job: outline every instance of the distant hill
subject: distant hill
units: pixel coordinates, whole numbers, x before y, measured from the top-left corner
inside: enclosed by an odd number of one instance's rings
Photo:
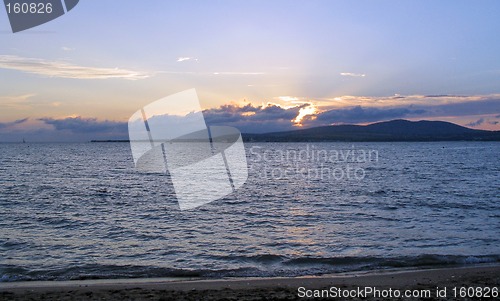
[[[276,132],[260,134],[243,134],[243,140],[247,142],[290,142],[294,141],[301,142],[334,141],[345,141],[349,142],[360,141],[372,142],[379,141],[500,141],[500,131],[475,130],[447,122],[439,121],[424,121],[392,120],[393,121],[381,122],[363,126],[357,125],[341,125],[325,126],[292,131]]]

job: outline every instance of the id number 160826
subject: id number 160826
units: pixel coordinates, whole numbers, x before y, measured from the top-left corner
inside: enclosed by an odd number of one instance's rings
[[[495,299],[499,297],[499,291],[498,287],[455,287],[451,290],[453,291],[453,295],[456,299],[457,297],[464,298],[495,298]]]
[[[12,13],[17,14],[48,14],[52,13],[53,9],[51,3],[28,3],[24,2],[26,3],[7,3],[6,6],[8,15]]]

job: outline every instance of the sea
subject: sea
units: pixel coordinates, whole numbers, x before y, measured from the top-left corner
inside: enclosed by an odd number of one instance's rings
[[[190,210],[180,210],[169,174],[142,172],[135,169],[129,143],[4,143],[0,145],[0,281],[63,280],[166,277],[198,277],[202,278],[298,276],[393,269],[428,268],[500,263],[500,142],[413,142],[347,143],[343,142],[303,143],[245,143],[248,172],[246,183],[228,196]]]

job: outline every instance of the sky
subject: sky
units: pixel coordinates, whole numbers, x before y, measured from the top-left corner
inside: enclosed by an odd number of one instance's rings
[[[192,88],[196,89],[207,123],[237,126],[242,132],[268,132],[334,124],[364,124],[395,119],[424,120],[442,120],[477,129],[500,130],[500,1],[487,1],[382,1],[287,0],[167,1],[82,0],[75,8],[60,18],[23,32],[12,33],[5,10],[0,7],[0,141],[87,141],[93,139],[127,139],[127,120],[144,106],[164,97]]]

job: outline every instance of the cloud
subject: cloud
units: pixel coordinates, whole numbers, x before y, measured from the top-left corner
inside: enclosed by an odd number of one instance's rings
[[[94,118],[70,117],[61,119],[48,118],[30,119],[27,118],[5,123],[0,123],[0,141],[5,142],[19,142],[24,138],[29,142],[40,142],[47,141],[60,142],[65,141],[69,142],[76,141],[105,140],[124,140],[128,139],[128,122],[112,121],[107,120],[101,121]]]
[[[496,125],[500,123],[499,121],[489,121],[488,123],[492,125]]]
[[[472,122],[471,122],[465,125],[472,127],[476,127],[484,123],[485,122],[484,118],[481,118],[476,121]]]
[[[313,104],[309,104],[306,106],[302,106],[302,107],[299,111],[299,113],[293,121],[296,124],[300,126],[303,126],[303,120],[307,118],[311,118],[315,119],[316,117],[317,109]]]
[[[1,101],[3,105],[4,102],[14,102],[25,101],[32,97],[36,95],[36,94],[31,93],[27,93],[27,94],[18,95],[14,96],[0,96],[0,103]]]
[[[150,75],[142,72],[116,68],[105,68],[78,66],[62,61],[55,61],[33,58],[27,58],[9,55],[0,55],[0,68],[16,70],[39,75],[50,77],[68,78],[77,79],[109,79],[114,78],[132,80],[136,80],[148,78]]]
[[[424,105],[435,106],[445,104],[455,104],[469,102],[496,100],[500,100],[500,94],[466,96],[448,95],[405,95],[396,94],[392,96],[381,97],[359,96],[352,96],[348,95],[331,98],[324,98],[316,100],[315,104],[328,108],[355,106],[359,105],[365,107],[365,106],[376,107],[400,106],[407,105]]]
[[[26,109],[30,107],[29,100],[31,98],[35,96],[37,94],[30,93],[26,94],[25,94],[13,96],[0,96],[0,103],[2,107],[7,108],[7,107],[15,109]]]
[[[500,111],[500,94],[463,96],[451,95],[412,95],[404,96],[397,94],[393,96],[383,97],[351,96],[344,96],[311,100],[321,111],[336,109],[352,108],[356,106],[378,108],[387,108],[410,107],[417,109],[425,110],[428,116],[461,116],[491,114],[498,114]]]
[[[37,119],[47,124],[53,126],[55,130],[62,131],[67,131],[75,133],[97,134],[96,137],[103,133],[105,136],[114,135],[118,135],[122,136],[127,135],[128,126],[126,122],[110,121],[107,120],[103,121],[99,121],[95,118],[83,118],[79,116],[77,117],[70,117],[62,119],[44,118]]]
[[[44,108],[51,107],[60,107],[63,103],[56,101],[52,101],[47,99],[43,100],[44,99],[38,99],[34,98],[38,94],[28,93],[27,94],[7,96],[0,96],[0,106],[5,109],[10,109],[9,113],[12,113],[12,110],[22,111],[39,108],[46,107]]]
[[[353,77],[364,77],[367,75],[365,74],[357,73],[343,72],[339,74],[342,76]]]
[[[248,104],[243,106],[233,105],[224,105],[217,108],[208,109],[203,111],[207,125],[224,125],[233,126],[239,129],[243,132],[250,133],[261,133],[265,132],[290,130],[294,128],[293,120],[299,115],[301,109],[310,105],[308,104],[285,108],[278,105],[269,103],[265,105],[255,106]]]
[[[436,105],[415,105],[412,107],[426,110],[426,115],[429,116],[444,117],[461,116],[480,115],[491,114],[500,111],[500,101],[497,99],[485,99],[481,100],[469,101],[462,102],[448,103],[444,103]]]
[[[176,61],[179,62],[189,61],[191,60],[198,61],[198,59],[197,58],[187,57],[178,57]]]
[[[263,75],[266,73],[262,72],[214,72],[211,74],[216,75]]]
[[[185,75],[187,74],[201,76],[227,76],[225,75],[234,76],[244,76],[246,75],[251,76],[264,75],[267,73],[261,72],[208,72],[204,72],[182,71],[174,71],[162,70],[160,71],[156,71],[155,74],[180,74]],[[268,86],[276,86],[274,85],[265,85]],[[250,86],[256,86],[254,85],[247,85]]]
[[[0,123],[0,129],[7,129],[13,126],[21,124],[26,122],[30,118],[26,118],[22,119],[16,120],[12,122]]]
[[[381,121],[401,118],[410,117],[423,114],[425,111],[420,109],[402,108],[374,108],[357,106],[351,108],[335,109],[326,111],[313,115],[305,116],[302,123],[307,126],[317,126],[328,125],[336,123],[364,123]]]
[[[293,121],[308,104],[285,108],[278,105],[269,103],[258,106],[254,106],[251,104],[241,106],[230,104],[202,111],[203,112],[207,125],[227,125],[239,128],[242,132],[253,133],[260,133],[272,131],[282,131],[295,129]],[[31,129],[21,134],[31,141],[37,141],[38,137],[43,137],[47,141],[82,141],[116,139],[128,139],[128,123],[119,121],[101,120],[94,118],[86,118],[79,116],[59,119],[53,118],[41,118],[34,120],[43,124],[43,130],[37,130]],[[8,133],[12,135],[8,139],[16,141],[21,133]],[[14,123],[10,123],[3,126],[9,126]],[[17,123],[25,122],[20,120]]]
[[[61,46],[61,50],[66,51],[71,51],[76,50],[74,48],[70,48],[70,47],[63,46],[62,48]]]
[[[276,99],[287,102],[296,102],[300,100],[298,97],[286,96],[280,96],[275,98]]]
[[[435,95],[426,95],[423,97],[428,98],[443,98],[441,97],[448,98],[466,98],[466,96],[455,95],[441,94],[437,94]]]
[[[480,95],[450,95],[446,94],[428,95],[410,95],[406,96],[397,94],[393,96],[383,97],[349,96],[344,96],[327,99],[314,100],[310,101],[318,107],[319,114],[305,117],[302,123],[307,126],[316,126],[334,123],[368,123],[401,118],[414,119],[449,120],[464,125],[472,119],[486,118],[482,124],[475,125],[484,129],[487,124],[486,116],[496,116],[500,110],[500,94]]]

